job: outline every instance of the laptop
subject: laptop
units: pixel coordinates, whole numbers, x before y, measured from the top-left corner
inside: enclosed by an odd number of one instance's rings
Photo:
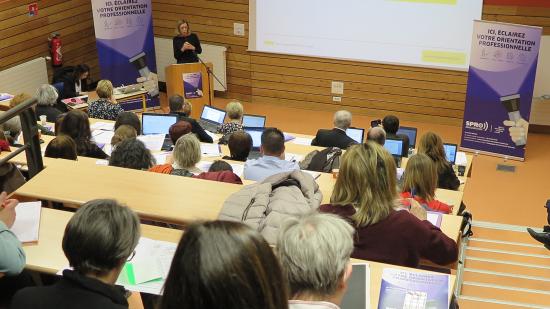
[[[397,167],[401,167],[401,164],[403,152],[403,142],[405,142],[401,139],[397,139],[387,138],[384,145],[384,148],[390,152],[394,158],[397,165]]]
[[[171,114],[142,113],[142,135],[161,134],[165,134],[165,139],[161,150],[171,150],[173,145],[173,144],[169,135],[169,128],[178,121],[179,115]]]
[[[253,143],[252,148],[249,154],[248,159],[255,159],[260,157],[261,155],[260,151],[261,141],[261,137],[263,133],[265,128],[261,127],[246,127],[245,126],[244,131],[249,134],[252,138]]]
[[[356,141],[357,143],[362,144],[364,140],[364,134],[365,130],[360,128],[348,128],[346,131],[346,135]]]
[[[224,110],[216,108],[211,106],[205,105],[203,108],[200,118],[198,121],[199,123],[204,129],[214,133],[216,133],[219,125],[223,124],[225,117],[226,113]]]
[[[417,128],[412,127],[408,127],[400,126],[399,129],[396,134],[401,135],[407,135],[409,139],[409,149],[413,149],[415,148],[417,133]]]
[[[267,116],[255,115],[250,115],[244,114],[246,115],[243,115],[242,123],[243,127],[265,127],[266,117]]]
[[[457,144],[444,143],[444,148],[447,160],[453,165],[455,164],[457,152]]]

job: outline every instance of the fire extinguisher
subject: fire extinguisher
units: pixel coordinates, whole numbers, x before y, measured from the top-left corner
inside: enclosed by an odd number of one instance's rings
[[[62,44],[59,33],[52,33],[49,39],[49,43],[50,53],[52,61],[52,66],[54,67],[58,67],[62,66],[62,54],[61,50]]]

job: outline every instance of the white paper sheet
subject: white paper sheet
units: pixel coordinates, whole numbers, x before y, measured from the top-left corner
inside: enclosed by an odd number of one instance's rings
[[[171,155],[171,152],[163,152],[154,154],[153,155],[156,161],[156,164],[160,165],[165,164],[169,155]]]
[[[455,165],[459,165],[466,166],[467,164],[467,160],[466,153],[464,152],[459,152],[461,151],[457,152],[455,161]]]
[[[146,148],[153,152],[160,152],[165,139],[166,134],[152,134],[150,135],[141,135],[136,138],[141,141],[145,144]]]
[[[202,143],[201,144],[201,152],[203,156],[208,157],[216,157],[221,156],[220,146],[218,144]]]
[[[310,146],[312,141],[313,140],[309,138],[297,137],[292,141],[294,144]]]
[[[100,122],[96,122],[90,126],[90,127],[92,131],[96,130],[113,131],[114,131],[114,123],[101,122],[100,120]]]
[[[16,212],[16,220],[11,229],[11,230],[17,237],[22,243],[29,242],[33,242],[38,241],[39,237],[39,228],[41,213],[41,202],[25,202],[20,204],[15,208]]]
[[[111,142],[111,140],[114,134],[114,132],[110,131],[97,130],[92,132],[92,138],[96,143],[101,144],[110,144]]]
[[[288,161],[293,161],[297,162],[301,161],[304,157],[304,156],[298,154],[290,153],[285,153],[285,160]]]

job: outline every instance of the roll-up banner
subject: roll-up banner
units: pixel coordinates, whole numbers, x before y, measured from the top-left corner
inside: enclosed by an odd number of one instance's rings
[[[144,87],[148,92],[147,107],[159,106],[158,91],[158,83],[154,44],[151,0],[92,0],[92,6],[97,49],[101,74],[101,78],[110,80],[115,87],[125,85],[135,84],[139,81],[144,83]],[[124,109],[138,109],[142,107],[141,99],[137,99],[123,105]]]
[[[529,122],[542,29],[537,27],[486,21],[475,21],[468,79],[461,144],[461,148],[465,150],[499,156],[512,159],[524,160]]]

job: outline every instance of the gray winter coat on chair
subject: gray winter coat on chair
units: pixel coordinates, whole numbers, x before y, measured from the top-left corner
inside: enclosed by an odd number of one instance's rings
[[[241,190],[231,195],[224,203],[218,219],[223,220],[236,221],[240,221],[258,230],[270,244],[275,244],[280,226],[285,219],[289,217],[296,216],[318,209],[322,200],[322,194],[319,190],[319,186],[310,174],[297,170],[296,171],[281,173],[268,177],[264,181],[246,186]]]

